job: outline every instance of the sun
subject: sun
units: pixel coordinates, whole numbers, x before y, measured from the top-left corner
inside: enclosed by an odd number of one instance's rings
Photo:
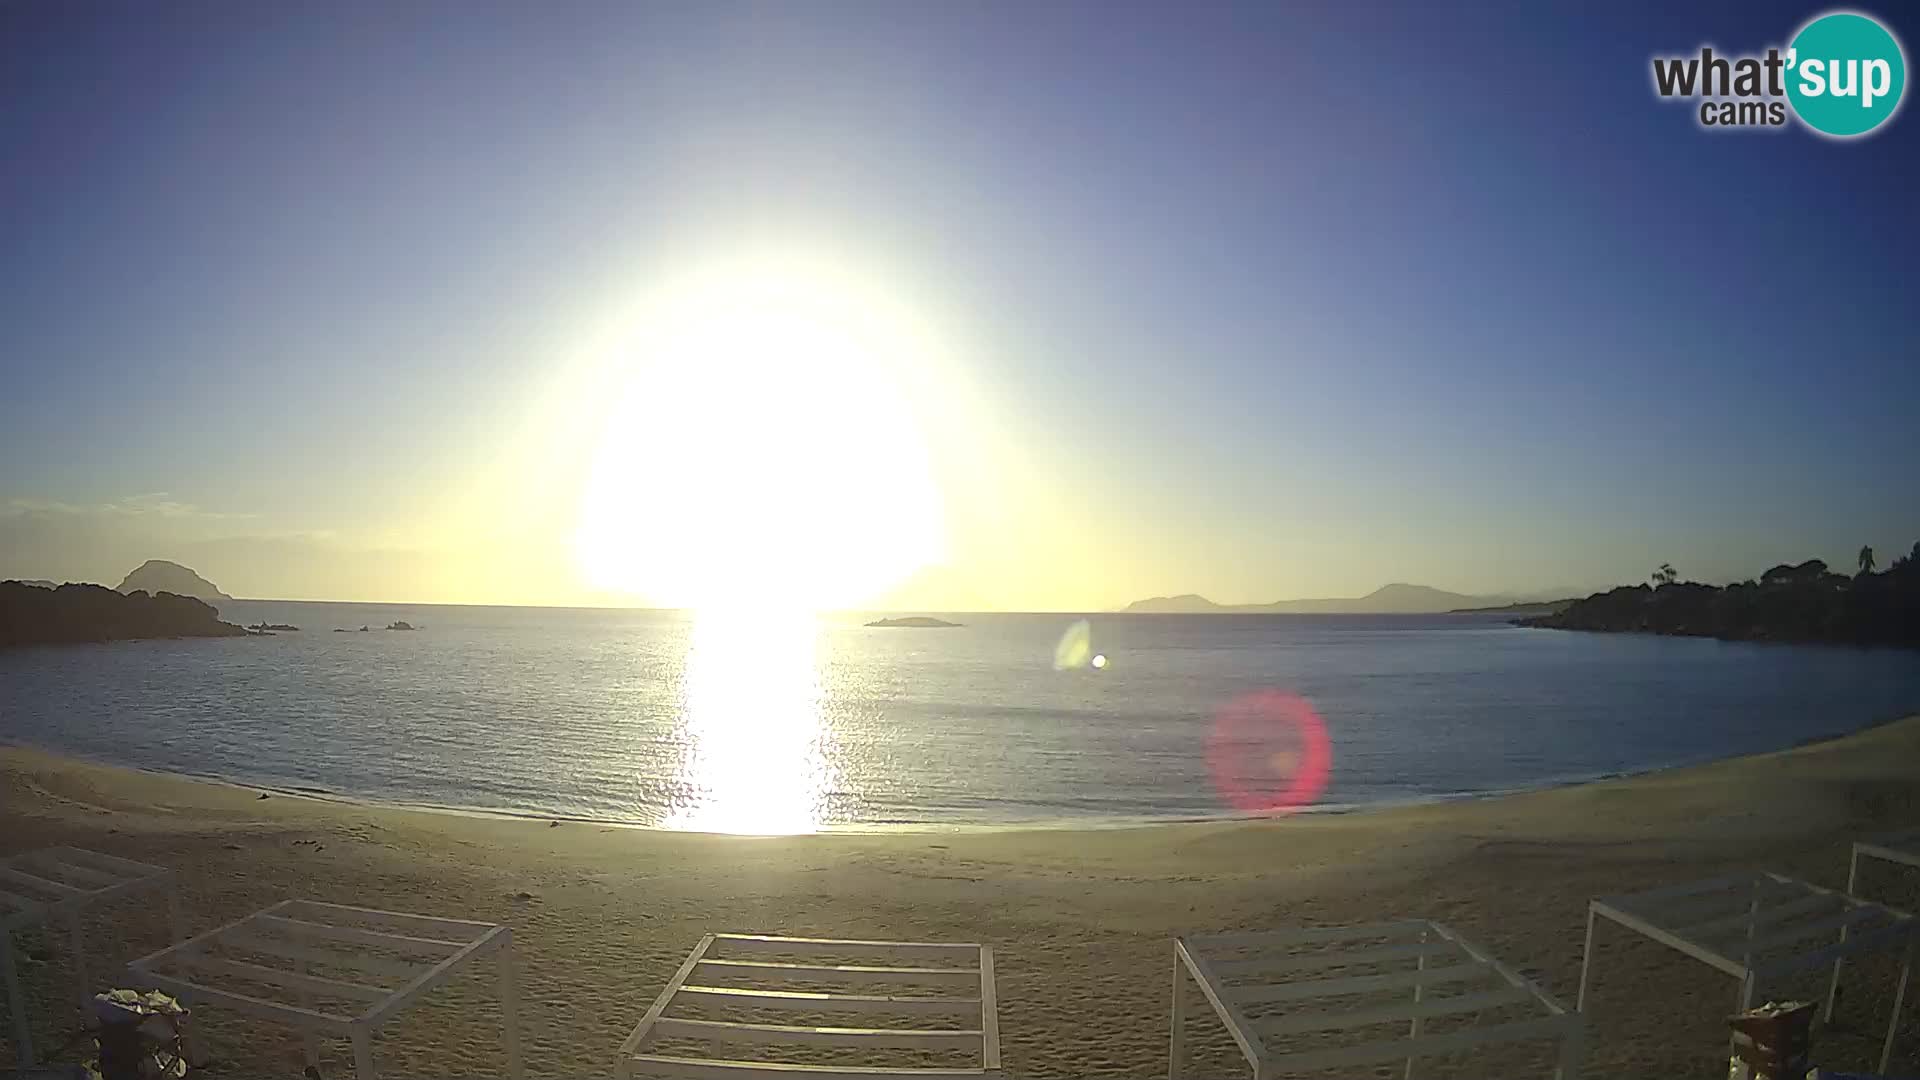
[[[914,400],[923,349],[895,309],[868,289],[819,267],[760,263],[711,272],[663,293],[649,306],[623,356],[633,373],[609,411],[582,495],[575,547],[583,572],[593,584],[673,607],[823,609],[858,605],[945,555],[942,505],[917,409],[932,404]]]

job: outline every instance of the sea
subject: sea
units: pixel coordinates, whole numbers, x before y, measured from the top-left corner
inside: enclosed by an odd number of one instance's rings
[[[17,649],[0,653],[0,739],[87,759],[312,795],[457,810],[737,833],[1028,826],[1089,827],[1286,812],[1326,812],[1517,791],[1788,747],[1920,711],[1920,653],[1523,629],[1498,616],[947,614],[951,628],[872,628],[859,616],[239,601],[221,606],[228,621],[299,626],[270,636]]]

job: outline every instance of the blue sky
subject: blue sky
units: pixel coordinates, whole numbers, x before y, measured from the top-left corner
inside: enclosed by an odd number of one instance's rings
[[[1910,108],[1874,138],[1839,144],[1800,131],[1710,132],[1650,90],[1650,55],[1782,45],[1819,5],[1488,6],[1463,14],[1446,5],[782,4],[32,5],[0,7],[0,238],[0,575],[111,577],[148,554],[181,558],[242,595],[576,602],[589,590],[564,570],[565,476],[524,477],[513,459],[564,442],[527,403],[548,400],[586,330],[678,258],[764,242],[803,243],[907,286],[954,328],[954,366],[992,425],[1007,512],[989,520],[955,497],[950,583],[994,607],[1094,607],[1189,590],[1231,601],[1362,592],[1391,579],[1484,592],[1636,580],[1661,559],[1713,581],[1815,554],[1840,563],[1865,542],[1889,556],[1920,538],[1916,277],[1918,133]]]

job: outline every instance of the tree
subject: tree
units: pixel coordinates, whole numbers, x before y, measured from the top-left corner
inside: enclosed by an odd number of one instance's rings
[[[1909,571],[1916,562],[1920,562],[1920,541],[1916,541],[1912,553],[1905,555],[1896,556],[1889,568],[1889,572],[1902,572]]]
[[[1765,585],[1784,585],[1805,584],[1819,582],[1827,576],[1828,568],[1823,560],[1813,559],[1796,565],[1781,564],[1771,568],[1762,575],[1761,583]]]
[[[1858,553],[1859,574],[1863,576],[1873,573],[1875,565],[1875,556],[1871,546],[1863,546]]]
[[[1651,576],[1652,581],[1657,585],[1671,584],[1677,581],[1678,575],[1670,563],[1663,563]]]

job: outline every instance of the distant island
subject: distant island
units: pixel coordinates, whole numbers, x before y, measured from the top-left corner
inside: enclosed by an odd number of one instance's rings
[[[220,621],[216,609],[199,599],[169,593],[151,594],[141,590],[125,593],[94,584],[65,584],[52,589],[10,580],[0,584],[0,647],[33,645],[89,643],[154,638],[246,636],[244,628]]]
[[[962,624],[926,616],[912,616],[908,617],[883,618],[864,624],[869,627],[902,628],[959,628]]]
[[[155,595],[166,593],[195,598],[214,606],[230,602],[234,599],[192,570],[179,564],[163,560],[149,560],[127,575],[117,589],[124,594],[142,590]]]
[[[1450,614],[1502,614],[1525,615],[1545,615],[1556,614],[1579,601],[1577,597],[1557,600],[1536,602],[1525,601],[1493,606],[1454,609]]]
[[[1870,547],[1860,550],[1858,572],[1851,576],[1831,572],[1821,559],[1772,567],[1759,578],[1721,587],[1682,581],[1670,565],[1662,565],[1649,584],[1620,587],[1582,599],[1559,613],[1515,620],[1517,625],[1540,628],[1609,632],[1634,632],[1740,640],[1920,647],[1920,542],[1910,554],[1898,558],[1883,572],[1875,572],[1876,559]]]
[[[1503,602],[1511,598],[1473,596],[1449,592],[1422,585],[1394,583],[1386,585],[1363,597],[1283,600],[1269,603],[1222,605],[1195,594],[1153,598],[1134,602],[1123,609],[1125,613],[1168,614],[1265,613],[1327,614],[1346,613],[1395,614],[1435,614],[1474,608],[1492,602]]]

